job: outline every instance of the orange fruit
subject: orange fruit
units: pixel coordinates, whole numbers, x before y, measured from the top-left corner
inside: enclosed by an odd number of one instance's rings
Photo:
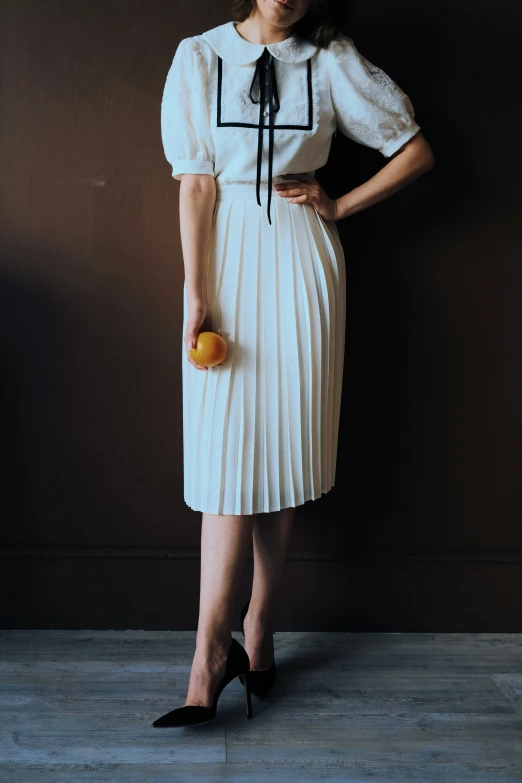
[[[196,348],[191,348],[189,351],[193,359],[200,365],[209,367],[220,364],[226,356],[227,350],[227,344],[223,337],[215,332],[211,331],[205,331],[198,334]]]

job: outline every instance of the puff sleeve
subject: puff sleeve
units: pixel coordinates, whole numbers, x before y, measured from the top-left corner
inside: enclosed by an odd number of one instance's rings
[[[208,70],[197,40],[190,37],[181,40],[176,51],[166,78],[161,105],[161,135],[165,156],[172,167],[172,176],[180,181],[182,173],[214,175],[215,150],[210,131],[208,89]]]
[[[416,134],[421,129],[414,119],[415,113],[411,101],[404,91],[382,70],[368,61],[357,49],[351,38],[342,34],[339,40],[332,41],[330,45],[330,89],[332,101],[338,127],[344,135],[361,144],[377,149],[386,157],[393,155],[402,145]]]

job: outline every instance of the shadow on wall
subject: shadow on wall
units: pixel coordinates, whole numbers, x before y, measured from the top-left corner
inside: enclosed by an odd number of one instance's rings
[[[520,470],[521,438],[516,403],[522,390],[522,363],[516,337],[521,329],[518,293],[521,289],[520,193],[517,179],[510,172],[520,170],[520,145],[513,143],[513,129],[521,124],[522,105],[515,98],[520,77],[517,28],[487,4],[466,14],[463,9],[445,7],[439,17],[429,5],[416,6],[413,15],[380,2],[360,4],[347,30],[362,53],[389,73],[411,97],[418,121],[435,153],[436,168],[388,200],[338,223],[347,261],[347,335],[338,473],[345,495],[345,509],[355,524],[372,519],[376,541],[393,543],[393,520],[412,529],[403,531],[414,547],[419,517],[451,533],[457,520],[509,517],[522,500],[513,476]],[[376,173],[386,161],[379,152],[361,146],[337,134],[327,166],[317,176],[332,198],[345,193]]]
[[[2,474],[2,513],[9,522],[4,531],[3,544],[13,546],[131,546],[164,544],[162,536],[172,528],[172,516],[182,512],[183,498],[178,489],[182,479],[182,453],[177,431],[181,343],[164,330],[163,339],[146,325],[154,326],[154,314],[147,314],[145,297],[139,309],[135,298],[116,318],[101,286],[85,298],[51,290],[42,282],[13,277],[0,281],[0,351],[2,366],[2,442],[8,457],[8,471]],[[42,266],[41,257],[31,259],[29,250],[23,258],[11,259],[9,267],[35,270]],[[197,544],[197,531],[193,530],[193,542]],[[53,263],[61,267],[55,253]]]

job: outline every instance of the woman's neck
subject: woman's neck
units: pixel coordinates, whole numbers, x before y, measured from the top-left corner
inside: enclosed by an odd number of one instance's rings
[[[265,45],[275,43],[279,43],[292,35],[292,31],[293,25],[283,28],[272,26],[260,13],[255,13],[242,22],[235,25],[235,28],[239,35],[251,43],[261,44]]]

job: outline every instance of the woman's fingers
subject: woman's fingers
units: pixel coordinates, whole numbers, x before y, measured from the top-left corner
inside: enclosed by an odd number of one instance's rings
[[[286,186],[280,187],[282,188],[277,187],[277,191],[279,195],[291,196],[296,195],[302,195],[304,190],[302,186],[298,187],[294,186]]]
[[[187,353],[187,354],[189,361],[196,369],[201,370],[207,370],[208,372],[208,367],[199,364],[194,361],[188,352]]]
[[[190,349],[197,347],[197,339],[200,328],[195,325],[195,323],[189,323],[187,327],[186,334],[184,340],[186,348],[186,353],[188,361],[195,367],[202,370],[208,370],[208,368],[199,364],[195,361],[190,353]]]
[[[192,365],[198,369],[204,370],[208,370],[208,367],[206,367],[197,363],[193,358],[190,353],[191,346],[190,343],[186,343],[186,353],[188,360]]]
[[[288,189],[283,192],[278,191],[278,197],[285,198],[289,200],[295,199],[301,197],[310,197],[310,193],[309,190],[301,188],[297,188],[293,187],[295,188]]]
[[[198,336],[199,330],[189,326],[186,331],[184,340],[187,350],[197,347]]]

